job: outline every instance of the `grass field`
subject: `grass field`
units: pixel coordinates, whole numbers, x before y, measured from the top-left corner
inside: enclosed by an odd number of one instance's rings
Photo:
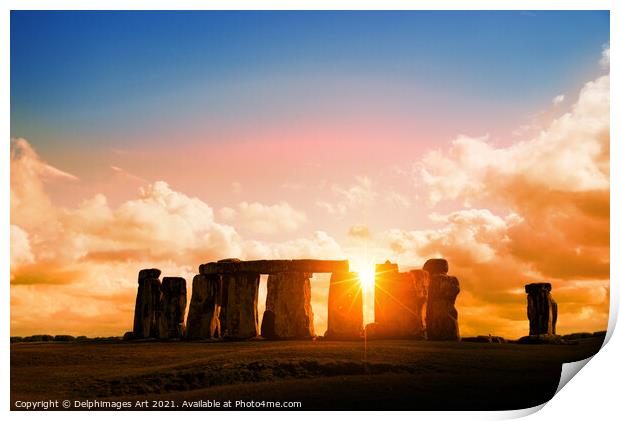
[[[386,410],[519,409],[544,403],[554,395],[560,376],[561,363],[580,360],[594,354],[601,347],[603,337],[583,340],[574,345],[532,345],[409,341],[405,340],[368,341],[366,356],[363,342],[302,341],[196,342],[38,343],[17,343],[11,345],[11,402],[14,410],[18,401],[69,400],[128,401],[147,401],[151,410],[153,401],[165,401],[179,409],[193,409],[183,405],[205,405],[206,401],[223,403],[230,400],[234,410],[236,401],[258,401],[301,402],[301,410]]]

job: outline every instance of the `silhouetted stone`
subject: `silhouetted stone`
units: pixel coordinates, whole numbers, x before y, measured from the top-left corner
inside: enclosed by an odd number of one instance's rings
[[[412,311],[410,318],[411,318],[411,334],[415,337],[421,337],[426,338],[427,336],[426,329],[427,331],[426,313],[428,300],[428,293],[430,282],[430,275],[426,270],[416,269],[403,274],[408,277],[412,286],[412,301],[410,307]]]
[[[426,316],[426,328],[428,340],[459,340],[458,313],[455,307],[455,300],[460,291],[459,283],[457,278],[443,274],[434,274],[430,278]]]
[[[144,279],[154,278],[158,279],[162,272],[158,269],[152,268],[150,269],[143,269],[139,271],[138,280]]]
[[[357,273],[349,272],[347,273],[337,272],[331,274],[328,302],[328,322],[327,331],[325,337],[331,339],[360,339],[363,331],[363,307],[361,285]]]
[[[371,336],[391,338],[414,338],[421,339],[425,338],[424,317],[422,311],[426,302],[426,295],[428,284],[428,272],[422,271],[425,277],[413,272],[399,273],[397,265],[387,261],[383,264],[377,264],[375,268],[375,319],[376,325],[371,330]]]
[[[557,304],[551,296],[551,291],[552,287],[550,283],[533,283],[525,285],[525,290],[527,294],[527,313],[529,321],[529,335],[542,335],[549,334],[554,335],[557,321]]]
[[[278,339],[275,331],[275,313],[270,310],[265,310],[262,321],[261,326],[261,337],[269,339]]]
[[[375,315],[375,324],[370,330],[371,336],[396,337],[404,336],[402,322],[405,315],[406,319],[407,304],[404,278],[400,276],[398,269],[398,265],[391,263],[389,260],[384,263],[375,265],[375,283],[374,281],[375,295],[374,309]]]
[[[134,333],[130,331],[126,332],[125,333],[123,336],[123,340],[126,341],[130,341],[135,339]]]
[[[191,301],[187,319],[186,334],[186,338],[190,340],[194,340],[215,338],[220,336],[220,315],[222,304],[222,277],[219,275],[196,275],[193,280]]]
[[[273,315],[273,330],[272,332],[269,325],[266,329],[261,328],[261,332],[266,332],[262,336],[269,339],[306,339],[315,336],[313,322],[313,313],[311,303],[311,292],[310,281],[311,273],[297,272],[277,272],[269,275],[267,286],[266,311],[270,311]],[[263,315],[263,325],[265,322],[265,315]],[[272,321],[267,319],[268,324]]]
[[[161,284],[158,278],[161,272],[157,269],[144,269],[139,272],[138,281],[139,285],[136,300],[133,329],[134,334],[136,338],[142,338],[157,337],[158,321],[160,309],[160,292]]]
[[[426,270],[432,276],[436,274],[443,274],[443,275],[447,274],[449,269],[447,260],[439,258],[436,258],[427,260],[423,266],[423,270]]]
[[[187,302],[186,282],[184,278],[176,277],[164,277],[161,286],[161,313],[159,318],[158,337],[161,339],[178,339],[183,337],[184,329],[184,319]]]
[[[216,274],[251,273],[268,274],[282,272],[295,272],[318,273],[341,272],[348,272],[349,266],[347,260],[327,260],[307,259],[285,260],[265,260],[243,261],[236,259],[224,259],[217,262],[213,262],[200,265],[199,270],[200,274]]]
[[[260,278],[260,273],[229,273],[222,275],[223,288],[222,301],[223,305],[220,315],[220,322],[223,337],[231,339],[246,339],[258,336],[258,313],[257,309],[258,293],[258,289]]]
[[[552,329],[551,333],[556,335],[556,329],[558,313],[558,307],[557,303],[550,294],[549,296],[552,310]]]

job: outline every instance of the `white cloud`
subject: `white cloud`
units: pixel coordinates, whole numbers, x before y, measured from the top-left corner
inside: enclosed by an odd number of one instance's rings
[[[441,228],[422,230],[404,231],[397,229],[393,229],[386,232],[386,237],[390,247],[395,253],[402,255],[405,259],[404,263],[411,265],[420,265],[426,258],[441,255],[449,255],[452,261],[462,264],[469,264],[489,262],[497,257],[498,250],[503,249],[509,240],[507,235],[508,229],[522,222],[522,218],[513,213],[503,217],[494,214],[487,209],[467,209],[453,212],[447,215],[431,214],[430,219],[435,222],[442,224]]]
[[[29,264],[34,262],[34,256],[32,253],[28,236],[28,233],[16,225],[10,225],[10,243],[11,247],[10,252],[10,264],[12,268],[25,264]]]
[[[609,45],[605,45],[601,55],[601,59],[599,61],[599,65],[600,65],[602,69],[607,70],[609,69],[610,63],[610,49]]]
[[[564,102],[565,98],[565,95],[561,94],[554,97],[552,101],[552,105],[556,106]]]
[[[417,174],[427,190],[429,200],[434,204],[444,199],[471,199],[505,194],[512,184],[555,190],[575,192],[609,188],[609,76],[607,75],[586,84],[580,93],[579,98],[570,111],[552,122],[549,127],[530,139],[505,147],[495,147],[487,137],[477,137],[459,136],[453,143],[447,154],[441,151],[434,151],[426,155],[417,168]]]
[[[222,219],[229,222],[233,220],[236,216],[237,215],[237,211],[233,208],[229,207],[224,207],[219,210],[219,214]]]
[[[287,202],[280,202],[272,205],[268,205],[256,202],[251,203],[245,202],[241,202],[236,209],[226,208],[222,210],[227,218],[234,221],[251,232],[259,234],[274,234],[282,232],[292,232],[296,230],[307,221],[306,215],[302,212],[294,209]]]
[[[142,189],[137,197],[112,208],[105,196],[99,194],[73,208],[56,207],[46,194],[43,180],[65,172],[53,172],[45,170],[48,166],[22,138],[12,144],[11,165],[11,328],[13,334],[31,334],[39,332],[82,334],[120,334],[131,325],[138,269],[158,266],[165,276],[184,276],[190,288],[192,277],[201,263],[228,257],[251,258],[292,258],[301,257],[336,258],[344,256],[337,241],[322,231],[315,232],[312,236],[284,242],[264,242],[242,238],[233,225],[217,221],[212,208],[200,199],[175,191],[166,182],[158,181]],[[268,223],[276,224],[278,229],[292,230],[305,221],[305,216],[285,203],[270,205],[244,202],[228,216],[236,223],[250,223],[258,231],[265,231]],[[61,175],[49,180],[74,180]]]
[[[343,216],[351,211],[361,209],[372,205],[378,194],[376,191],[375,184],[369,177],[363,176],[356,176],[355,183],[346,188],[336,184],[332,184],[330,190],[336,201],[320,200],[316,202],[317,206],[321,207],[331,214]]]
[[[404,231],[395,229],[383,234],[397,260],[412,266],[419,266],[427,257],[442,256],[449,260],[452,273],[461,281],[461,293],[458,299],[459,316],[463,333],[478,334],[486,329],[491,332],[514,336],[527,333],[523,310],[523,285],[529,282],[544,281],[552,283],[561,314],[558,328],[561,333],[602,329],[606,326],[609,299],[605,289],[609,284],[609,194],[610,104],[609,75],[604,75],[584,85],[570,110],[557,118],[521,128],[519,135],[529,134],[529,138],[507,146],[494,145],[488,137],[457,136],[447,151],[436,150],[429,153],[413,168],[430,204],[442,203],[442,207],[464,207],[442,215],[432,215],[431,219],[439,225],[436,229]]]
[[[143,178],[129,172],[120,167],[111,164],[110,168],[116,175],[122,179],[134,182],[140,183],[142,183],[140,184],[149,182]]]
[[[350,227],[347,234],[351,237],[357,239],[362,240],[366,240],[370,239],[371,236],[370,231],[367,225],[363,224],[355,224]]]
[[[402,208],[408,208],[412,205],[410,199],[403,195],[392,190],[384,195],[384,200],[388,203],[395,206]]]

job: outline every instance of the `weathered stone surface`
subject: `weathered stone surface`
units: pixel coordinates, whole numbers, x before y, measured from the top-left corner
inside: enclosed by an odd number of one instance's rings
[[[363,330],[363,308],[361,284],[357,273],[349,272],[348,273],[336,272],[331,275],[328,302],[328,325],[325,337],[331,339],[356,339],[361,337]]]
[[[138,290],[135,308],[133,330],[135,338],[154,338],[158,336],[158,322],[160,311],[160,292],[161,284],[158,277],[161,272],[157,269],[148,269],[139,271]]]
[[[404,274],[404,275],[409,277],[412,290],[412,302],[410,306],[412,311],[411,316],[411,329],[410,331],[412,336],[426,338],[427,336],[426,314],[428,299],[428,293],[430,282],[430,274],[425,270],[418,269],[416,270],[412,270]]]
[[[222,303],[222,279],[220,275],[196,275],[193,280],[192,289],[192,294],[189,311],[187,319],[186,334],[186,338],[190,340],[209,339],[219,337],[220,331],[220,314]]]
[[[549,296],[550,300],[552,309],[552,329],[551,333],[556,335],[556,330],[558,311],[558,307],[557,303],[550,294]]]
[[[158,269],[152,268],[150,269],[144,269],[140,270],[138,276],[138,280],[143,279],[153,278],[157,278],[161,275],[161,271]]]
[[[533,283],[525,285],[525,290],[527,294],[527,313],[529,321],[529,335],[542,335],[549,334],[553,335],[556,333],[557,313],[557,304],[551,296],[551,291],[552,287],[550,283]]]
[[[405,319],[407,319],[407,310],[408,304],[405,278],[398,272],[398,265],[387,261],[386,262],[375,266],[375,300],[374,304],[375,324],[371,330],[373,336],[398,337],[404,335],[404,329]]]
[[[200,265],[199,270],[200,274],[214,274],[237,273],[243,273],[248,272],[252,273],[267,274],[282,272],[296,272],[317,273],[340,272],[348,272],[349,266],[347,260],[321,260],[309,259],[287,260],[266,260],[244,261],[237,259],[225,259],[217,262],[213,262]]]
[[[276,339],[277,337],[275,329],[275,313],[270,310],[265,310],[262,321],[261,326],[261,337],[269,339]]]
[[[227,273],[222,276],[222,283],[223,287],[222,294],[222,308],[220,314],[220,321],[222,336],[229,339],[246,339],[258,336],[258,313],[257,309],[258,293],[258,289],[260,278],[260,273]]]
[[[313,314],[311,303],[311,292],[310,281],[311,273],[299,272],[280,272],[269,275],[267,287],[266,309],[263,320],[264,329],[261,325],[261,333],[263,337],[270,339],[305,339],[314,337]]]
[[[376,265],[375,272],[375,326],[370,330],[375,337],[389,337],[394,338],[401,337],[421,339],[426,338],[426,328],[425,317],[429,279],[429,273],[423,270],[418,270],[402,273],[398,273],[398,266],[389,262]]]
[[[431,276],[435,274],[444,274],[444,275],[448,273],[449,268],[447,260],[439,258],[436,258],[427,260],[423,266],[423,270],[426,270]]]
[[[382,337],[399,337],[406,336],[407,327],[409,320],[409,310],[411,298],[411,292],[406,277],[402,276],[398,271],[398,265],[387,261],[386,262],[375,266],[375,301],[374,305],[375,319],[375,324],[370,330],[371,336]]]
[[[426,314],[427,336],[429,340],[459,340],[458,313],[455,307],[455,300],[460,291],[459,283],[457,278],[443,274],[435,274],[430,277],[427,308]]]
[[[179,339],[183,337],[185,326],[184,319],[187,302],[186,279],[179,277],[164,277],[162,282],[161,291],[161,303],[160,307],[161,311],[159,319],[158,336],[161,339]]]

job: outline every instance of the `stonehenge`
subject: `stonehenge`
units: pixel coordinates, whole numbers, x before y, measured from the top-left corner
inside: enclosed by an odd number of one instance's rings
[[[311,273],[303,272],[277,272],[269,275],[267,285],[266,309],[264,314],[261,329],[261,336],[270,339],[307,339],[315,336],[311,303],[311,290],[310,281]]]
[[[221,337],[228,339],[248,339],[258,336],[258,312],[257,308],[258,298],[258,290],[260,278],[260,273],[250,272],[239,272],[237,273],[227,273],[222,275],[223,290],[222,301],[223,305],[220,314],[220,319]]]
[[[429,274],[424,270],[414,270],[403,273],[398,272],[398,265],[387,261],[383,264],[377,264],[375,270],[375,323],[373,335],[380,337],[424,339],[426,335],[426,319],[425,315],[429,278]]]
[[[223,274],[228,273],[251,272],[262,274],[268,274],[284,272],[328,273],[341,272],[348,272],[349,266],[347,260],[321,260],[309,259],[287,260],[266,260],[244,261],[237,259],[225,259],[220,261],[199,265],[199,274]]]
[[[238,340],[253,338],[259,336],[258,313],[258,289],[261,274],[268,274],[266,306],[260,330],[260,336],[269,339],[307,339],[315,337],[310,281],[312,274],[325,272],[337,277],[339,273],[349,273],[348,260],[317,260],[311,259],[289,260],[268,260],[242,261],[238,259],[226,259],[199,265],[199,273],[193,278],[192,291],[186,327],[185,338],[189,340],[223,339]],[[361,333],[362,319],[361,296],[359,302],[359,324]]]
[[[363,307],[361,285],[358,275],[353,272],[336,272],[331,275],[328,299],[328,322],[325,337],[331,339],[352,339],[361,338],[363,331]]]
[[[187,301],[185,279],[166,276],[160,283],[158,269],[146,269],[139,272],[139,285],[135,308],[133,338],[205,340],[218,339],[243,340],[261,336],[266,339],[309,339],[315,337],[314,318],[311,302],[311,278],[313,273],[331,273],[329,288],[326,339],[360,339],[365,331],[363,312],[363,295],[358,273],[350,272],[348,260],[266,260],[244,261],[237,259],[226,259],[199,265],[199,272],[192,280],[192,292],[186,325],[184,315]],[[376,265],[375,286],[375,321],[372,332],[376,337],[451,340],[458,340],[458,322],[454,303],[459,290],[456,278],[447,276],[447,260],[431,259],[425,263],[424,268],[400,273],[397,264],[388,262]],[[258,293],[261,274],[267,274],[267,295],[262,323],[259,330]]]
[[[530,283],[525,286],[525,291],[527,294],[527,314],[529,321],[529,335],[556,335],[557,311],[557,304],[551,295],[551,291],[552,287],[550,283]]]
[[[138,339],[206,340],[217,339],[243,340],[259,337],[272,340],[310,339],[316,337],[311,299],[311,279],[314,273],[331,273],[328,299],[327,328],[323,338],[337,340],[360,339],[365,334],[372,337],[458,341],[460,337],[456,300],[460,292],[459,279],[448,274],[449,266],[446,259],[428,259],[422,268],[401,272],[397,264],[389,261],[375,266],[374,323],[364,326],[363,296],[359,275],[350,271],[347,260],[268,260],[242,261],[238,259],[226,259],[201,265],[192,282],[192,291],[186,323],[187,292],[185,279],[177,277],[165,277],[160,281],[161,270],[145,269],[139,271],[132,337]],[[551,283],[530,283],[525,286],[530,336],[556,336],[557,304],[551,295]],[[262,322],[259,327],[258,294],[261,274],[267,275],[267,294]]]
[[[176,277],[164,277],[161,283],[159,279],[161,271],[157,269],[144,269],[139,272],[138,279],[139,284],[134,314],[133,337],[140,339],[152,338],[165,339],[178,339],[182,337],[184,332],[184,322],[185,310],[187,301],[185,279]]]
[[[424,264],[423,269],[429,273],[430,279],[428,290],[428,299],[426,311],[426,316],[427,338],[430,340],[460,340],[458,321],[458,313],[455,306],[456,298],[460,291],[459,280],[455,277],[447,275],[448,269],[448,262],[444,259],[430,259]]]
[[[222,304],[222,276],[217,274],[205,275],[198,275],[194,277],[192,284],[192,293],[187,321],[186,332],[186,338],[192,340],[217,338],[220,334],[220,315]]]
[[[182,338],[185,330],[185,312],[187,301],[186,282],[184,278],[176,277],[164,277],[161,286],[160,313],[158,323],[158,337],[161,339],[175,339]]]
[[[158,322],[160,310],[160,304],[161,284],[159,278],[161,271],[157,269],[144,269],[139,271],[138,280],[138,290],[136,299],[133,328],[135,338],[149,338],[158,336]]]

